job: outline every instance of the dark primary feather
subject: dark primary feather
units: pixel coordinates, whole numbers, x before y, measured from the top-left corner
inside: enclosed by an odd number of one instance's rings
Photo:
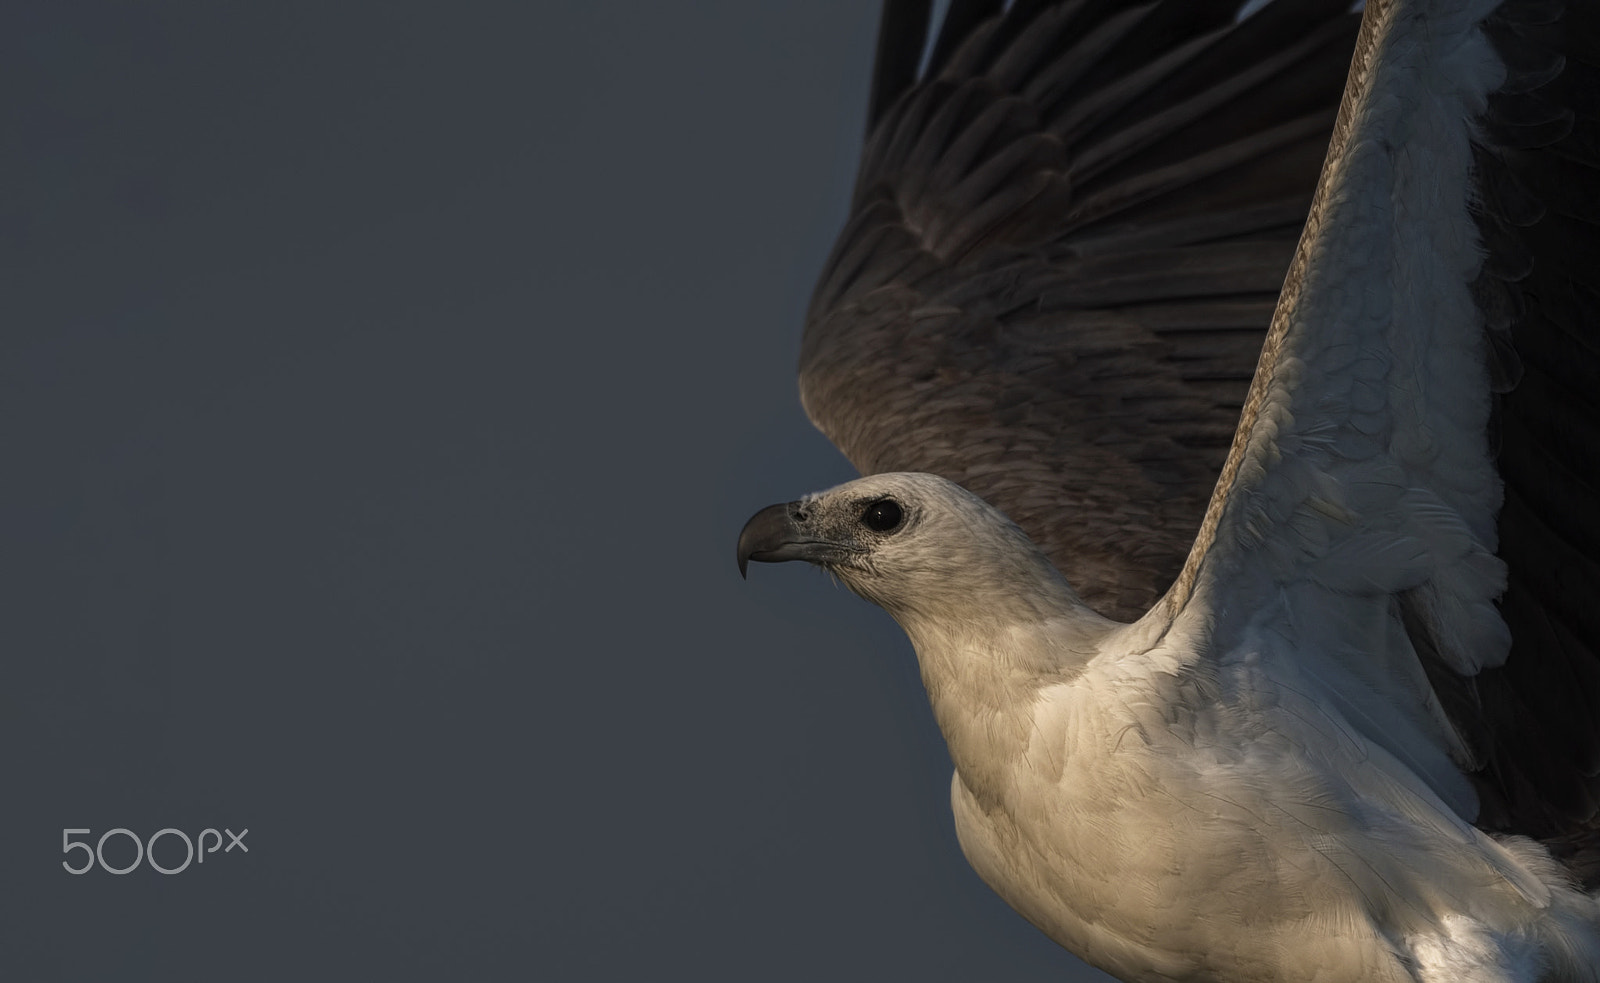
[[[1493,432],[1505,493],[1498,531],[1511,578],[1500,608],[1512,632],[1513,648],[1504,667],[1483,672],[1467,687],[1440,687],[1447,709],[1484,751],[1482,825],[1546,838],[1589,886],[1600,885],[1600,479],[1600,294],[1595,277],[1600,247],[1600,7],[1592,3],[1507,0],[1484,25],[1507,66],[1507,80],[1481,121],[1475,156],[1478,198],[1474,211],[1489,256],[1474,291],[1486,315],[1491,371],[1498,391]]]
[[[930,17],[930,0],[888,0],[882,7],[868,112],[868,132],[907,87],[915,82]]]
[[[1237,2],[1077,0],[1061,3],[954,2],[920,80],[911,77],[925,42],[926,3],[890,2],[882,23],[907,35],[881,38],[868,135],[851,218],[824,270],[810,313],[802,357],[802,389],[809,414],[863,472],[928,470],[958,481],[1003,508],[1039,542],[1092,606],[1115,618],[1136,618],[1163,593],[1183,562],[1232,436],[1261,342],[1315,185],[1358,22],[1345,1],[1275,4],[1235,26]]]
[[[963,484],[1012,515],[1098,611],[1128,621],[1166,592],[1183,563],[1218,478],[1319,173],[1357,32],[1346,0],[1277,0],[1236,26],[1237,0],[1035,0],[954,2],[920,79],[929,4],[890,0],[885,9],[865,147],[850,219],[825,267],[812,302],[802,352],[801,387],[808,414],[863,472],[930,470]],[[1481,826],[1541,837],[1590,887],[1600,884],[1600,333],[1600,4],[1570,0],[1507,0],[1484,24],[1508,71],[1476,129],[1474,210],[1487,259],[1472,289],[1482,315],[1496,403],[1490,431],[1506,486],[1499,535],[1511,578],[1500,608],[1515,638],[1507,665],[1466,679],[1451,672],[1404,596],[1398,608],[1444,706],[1480,758]]]

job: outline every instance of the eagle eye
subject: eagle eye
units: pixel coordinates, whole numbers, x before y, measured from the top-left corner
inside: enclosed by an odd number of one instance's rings
[[[881,533],[891,532],[900,526],[903,520],[904,514],[900,505],[892,499],[886,498],[875,501],[866,507],[861,520],[868,528]]]

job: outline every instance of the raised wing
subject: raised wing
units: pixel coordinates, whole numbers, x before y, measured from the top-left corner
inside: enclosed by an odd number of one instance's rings
[[[1600,6],[1516,0],[1370,0],[1326,166],[1221,479],[1183,573],[1153,617],[1174,617],[1170,637],[1184,638],[1223,665],[1263,659],[1264,673],[1304,681],[1369,740],[1388,750],[1460,814],[1484,826],[1547,838],[1590,885],[1600,881],[1600,443],[1600,302],[1592,275],[1600,249],[1597,110]]]
[[[1347,0],[1279,0],[1237,25],[1238,0],[1105,0],[954,2],[925,67],[918,74],[929,4],[889,0],[885,8],[865,151],[850,219],[824,270],[809,313],[801,364],[801,394],[810,417],[863,472],[926,470],[955,480],[1002,508],[1034,537],[1092,607],[1126,621],[1142,615],[1171,584],[1195,535],[1231,439],[1267,325],[1311,199],[1358,25]]]

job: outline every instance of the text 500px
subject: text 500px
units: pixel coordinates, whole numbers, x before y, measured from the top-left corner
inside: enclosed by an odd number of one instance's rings
[[[243,841],[249,830],[245,828],[236,834],[228,829],[223,829],[228,838],[227,846],[222,849],[223,835],[213,828],[202,829],[193,841],[182,831],[175,828],[161,829],[143,841],[127,828],[114,828],[102,833],[93,847],[85,840],[72,839],[77,834],[92,834],[88,828],[63,828],[63,853],[71,854],[80,849],[85,855],[80,866],[73,866],[69,860],[62,860],[62,867],[74,876],[86,873],[98,865],[106,872],[117,875],[130,873],[144,860],[159,873],[169,875],[184,871],[193,861],[204,863],[207,854],[216,853],[220,847],[225,854],[237,848],[246,854],[250,851]],[[118,868],[106,862],[105,849],[108,839],[121,835],[132,841],[134,852],[133,862]],[[183,845],[185,855],[181,863],[164,867],[155,857],[155,844],[164,837],[177,838]],[[174,859],[169,853],[168,862]]]

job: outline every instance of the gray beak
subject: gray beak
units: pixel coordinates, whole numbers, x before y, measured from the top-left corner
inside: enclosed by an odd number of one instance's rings
[[[746,524],[740,534],[737,547],[737,559],[741,577],[746,576],[748,561],[779,562],[793,560],[816,561],[837,555],[838,549],[834,544],[818,541],[802,528],[799,518],[804,516],[799,501],[772,505],[756,513]]]

